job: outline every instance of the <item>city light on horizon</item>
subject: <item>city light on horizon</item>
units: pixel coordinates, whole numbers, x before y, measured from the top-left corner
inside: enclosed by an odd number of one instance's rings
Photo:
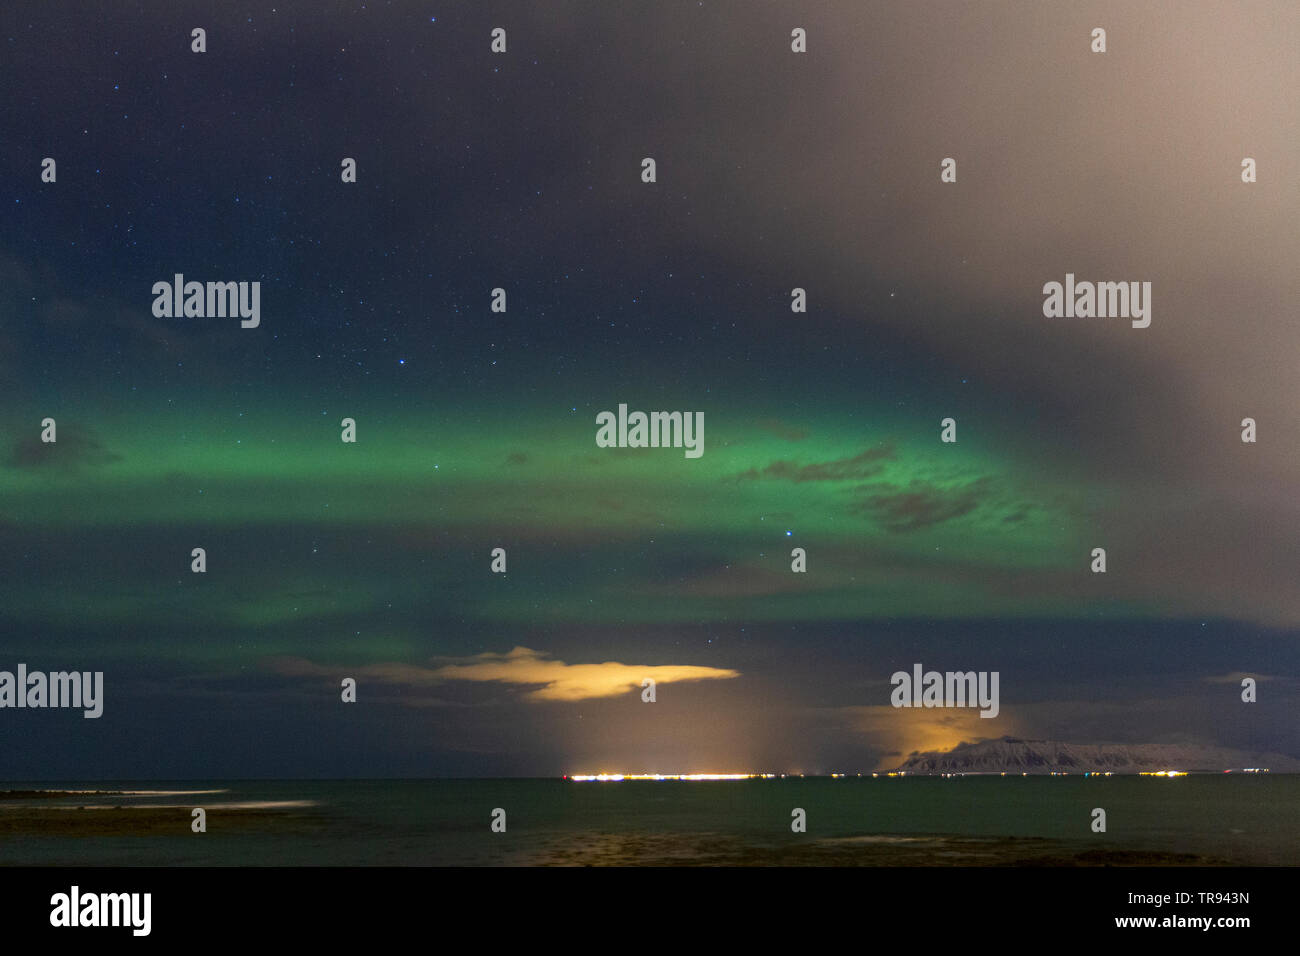
[[[761,779],[772,779],[778,775],[767,773],[696,773],[674,774],[647,774],[602,773],[598,774],[583,774],[565,775],[563,779],[582,782],[657,781],[669,780],[682,781],[711,781]]]

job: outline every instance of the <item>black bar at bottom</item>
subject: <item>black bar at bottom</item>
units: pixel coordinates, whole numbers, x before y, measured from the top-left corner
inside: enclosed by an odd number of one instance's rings
[[[916,942],[983,938],[1084,939],[1129,935],[1150,940],[1198,935],[1226,943],[1260,930],[1286,931],[1294,922],[1294,868],[859,869],[634,869],[250,868],[0,868],[0,924],[7,941],[33,936],[89,943],[104,940],[216,943],[286,938],[298,943],[378,942],[404,932],[435,945],[445,933],[456,939],[582,947],[622,943],[763,943],[774,930],[810,942],[895,939]],[[98,919],[103,894],[150,894],[148,936],[136,935],[144,914],[116,896],[104,907],[107,922],[117,909],[123,926],[53,926],[51,916],[71,922],[72,886],[87,918]],[[61,913],[58,893],[68,898]]]

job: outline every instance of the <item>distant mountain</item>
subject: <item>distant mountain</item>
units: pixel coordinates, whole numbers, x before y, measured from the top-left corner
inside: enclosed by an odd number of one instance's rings
[[[1282,773],[1300,772],[1300,760],[1276,754],[1257,754],[1217,747],[1168,744],[1085,744],[1003,737],[996,739],[960,744],[951,750],[914,753],[896,769],[911,774],[971,773],[1046,774],[1052,772],[1081,773],[1091,771],[1111,772],[1119,774],[1166,770],[1219,772],[1255,767]]]

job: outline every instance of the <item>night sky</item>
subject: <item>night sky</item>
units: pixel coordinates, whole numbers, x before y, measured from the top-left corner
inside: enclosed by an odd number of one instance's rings
[[[1300,20],[1294,3],[618,3],[272,3],[219,3],[3,4],[0,23],[0,669],[103,670],[104,717],[69,711],[0,710],[0,774],[9,779],[548,775],[598,771],[853,771],[895,766],[910,752],[1005,734],[1083,742],[1183,742],[1300,755],[1300,376],[1300,189]],[[1001,714],[889,707],[889,677],[912,667],[1001,672]],[[596,447],[596,414],[628,408],[704,412],[704,452]],[[1152,282],[1152,320],[1043,317],[1043,284],[1078,279]],[[153,283],[260,281],[262,319],[154,317]],[[1240,675],[1259,680],[1259,703],[1241,703]],[[641,702],[641,677],[659,679],[655,704]],[[1107,549],[1107,574],[1089,571],[1092,548]],[[1241,182],[1242,157],[1258,161],[1258,183]],[[190,572],[192,548],[207,549],[207,573]],[[808,53],[791,52],[792,28],[807,29]],[[790,571],[793,547],[807,549],[807,574]],[[1241,442],[1242,418],[1258,421],[1258,443]],[[190,52],[192,28],[207,30],[207,53]],[[944,157],[957,159],[957,183],[939,181]],[[1108,31],[1107,53],[1089,50],[1095,26]],[[507,53],[490,51],[492,28],[507,30]],[[358,680],[357,703],[339,700],[346,676]],[[340,181],[342,158],[356,158],[357,182]],[[807,289],[807,313],[791,312],[793,288]],[[957,443],[939,441],[945,417],[957,420]],[[57,443],[40,441],[43,418],[57,420]],[[339,440],[343,418],[356,419],[357,443]],[[656,159],[657,182],[642,183],[642,158]],[[57,160],[57,182],[41,182],[43,158]],[[507,551],[507,573],[490,571],[495,547]]]

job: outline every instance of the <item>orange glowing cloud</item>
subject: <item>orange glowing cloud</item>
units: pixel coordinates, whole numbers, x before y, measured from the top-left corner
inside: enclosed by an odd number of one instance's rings
[[[518,646],[504,654],[485,653],[443,665],[430,672],[440,680],[492,681],[521,685],[542,685],[526,695],[529,699],[570,701],[617,696],[641,687],[644,679],[650,678],[658,684],[665,683],[735,678],[741,675],[735,670],[689,665],[633,665],[610,661],[594,664],[569,664],[548,658],[545,653]]]
[[[518,646],[503,654],[489,652],[468,657],[435,659],[433,667],[395,662],[376,663],[350,669],[348,673],[386,683],[420,687],[455,681],[495,682],[520,686],[539,685],[523,696],[533,701],[575,701],[616,696],[641,688],[646,677],[660,684],[737,678],[741,674],[735,670],[693,665],[636,665],[610,661],[591,664],[570,664],[552,659],[544,652]],[[322,666],[300,658],[276,658],[267,662],[269,667],[280,674],[302,677],[336,677],[340,668]]]
[[[852,726],[885,752],[877,769],[892,769],[913,752],[947,751],[964,742],[971,742],[1019,733],[1016,726],[1004,711],[994,718],[981,718],[977,709],[955,708],[895,708],[889,705],[850,707],[842,709]]]

